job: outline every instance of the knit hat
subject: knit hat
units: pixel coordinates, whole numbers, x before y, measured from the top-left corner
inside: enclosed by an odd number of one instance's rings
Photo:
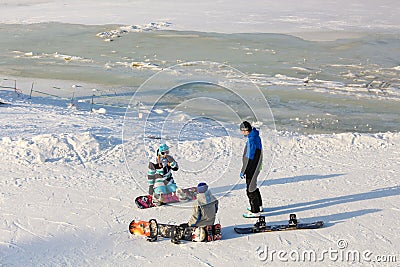
[[[208,189],[208,185],[204,182],[202,182],[198,184],[197,189],[198,193],[205,193]]]
[[[167,144],[163,144],[161,145],[160,145],[158,150],[161,154],[161,152],[165,152],[169,150],[169,148]]]
[[[252,131],[252,127],[250,123],[247,121],[243,121],[240,125],[240,130],[243,131],[247,131],[251,132]]]

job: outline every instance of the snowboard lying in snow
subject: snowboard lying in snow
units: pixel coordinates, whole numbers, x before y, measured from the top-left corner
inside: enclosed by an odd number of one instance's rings
[[[183,224],[181,225],[159,224],[155,219],[148,221],[137,221],[133,220],[129,225],[129,230],[131,234],[136,235],[140,235],[148,237],[148,241],[152,242],[156,241],[159,237],[170,238],[172,243],[179,244],[183,240],[199,242],[208,242],[216,240],[220,240],[222,237],[221,228],[220,224],[211,225],[203,227],[191,227]]]
[[[323,221],[320,221],[308,223],[298,223],[297,219],[295,214],[290,214],[290,218],[288,224],[274,225],[266,225],[265,218],[265,216],[262,216],[258,217],[258,221],[257,222],[254,226],[248,227],[235,227],[234,229],[236,233],[243,234],[260,233],[264,232],[281,231],[296,230],[309,229],[313,229],[322,228],[324,224]]]
[[[145,209],[158,206],[165,204],[180,202],[194,200],[197,198],[197,187],[190,187],[184,189],[178,188],[176,192],[176,193],[163,194],[155,196],[149,195],[145,195],[136,197],[135,199],[135,203],[139,209]]]

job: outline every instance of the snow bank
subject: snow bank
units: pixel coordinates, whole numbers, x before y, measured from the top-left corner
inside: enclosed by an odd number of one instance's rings
[[[338,240],[344,240],[352,251],[370,250],[376,255],[391,255],[397,253],[400,241],[396,233],[400,226],[395,214],[400,211],[398,178],[400,142],[400,133],[359,134],[353,133],[308,136],[291,133],[278,133],[276,143],[271,144],[270,133],[262,132],[266,153],[275,155],[268,177],[265,169],[260,176],[260,189],[267,212],[267,224],[284,223],[290,213],[296,213],[301,221],[307,222],[323,220],[326,226],[318,230],[282,232],[253,235],[237,235],[232,227],[251,225],[255,220],[243,219],[242,214],[248,204],[244,184],[238,177],[242,154],[231,154],[234,150],[243,148],[244,139],[206,136],[202,139],[187,140],[170,149],[182,167],[174,176],[178,185],[196,185],[200,180],[210,182],[224,170],[224,179],[214,182],[211,189],[221,202],[218,218],[223,227],[223,240],[212,243],[184,243],[179,246],[174,245],[168,240],[160,240],[155,243],[146,242],[143,237],[131,236],[127,229],[131,220],[156,218],[159,222],[180,223],[187,221],[191,213],[191,203],[173,206],[166,206],[145,210],[138,210],[133,201],[136,196],[145,193],[147,162],[141,138],[129,141],[123,150],[121,142],[109,140],[117,136],[122,123],[116,118],[99,117],[87,113],[66,116],[55,108],[42,108],[24,119],[26,125],[34,116],[47,117],[48,133],[37,133],[35,128],[28,127],[3,131],[0,141],[1,192],[0,197],[0,262],[7,266],[71,265],[78,266],[152,266],[164,261],[180,266],[258,266],[264,264],[281,267],[282,262],[258,256],[259,250],[308,251],[313,250],[319,254],[324,249],[337,249]],[[9,106],[6,114],[0,119],[5,126],[17,118],[21,107]],[[63,133],[53,133],[50,125],[58,121],[64,123]],[[337,262],[324,258],[323,266],[337,266]],[[209,166],[204,159],[216,161]],[[88,132],[88,127],[101,133]],[[154,147],[159,140],[153,140]],[[132,160],[124,160],[124,155]],[[226,168],[229,161],[231,168]]]
[[[96,137],[87,132],[79,135],[67,134],[58,135],[50,134],[39,135],[32,138],[18,138],[14,140],[8,137],[3,137],[0,146],[0,153],[6,153],[15,157],[16,160],[24,160],[29,163],[62,162],[62,163],[71,162],[75,163],[80,162],[84,163],[92,160],[102,154],[108,145],[100,142],[96,138]]]
[[[108,139],[94,135],[89,132],[85,132],[81,134],[43,134],[28,138],[21,137],[17,138],[3,137],[0,142],[0,153],[10,155],[17,160],[23,160],[31,164],[54,163],[83,163],[92,161],[100,157],[108,151],[115,149],[122,145],[118,144],[110,144]],[[400,144],[400,133],[389,133],[366,134],[352,133],[309,135],[309,136],[286,133],[282,133],[278,134],[278,142],[272,145],[275,154],[283,153],[285,151],[310,154],[321,153],[332,151],[349,153],[359,150],[369,150],[373,151],[391,149]],[[180,142],[178,147],[174,148],[178,157],[189,164],[195,163],[209,165],[202,160],[205,156],[225,162],[238,155],[232,155],[233,146],[242,146],[243,139],[237,138],[228,141],[227,137],[207,137],[203,140],[199,141],[196,140]],[[136,149],[142,146],[142,143],[131,143],[127,145]],[[158,141],[154,141],[154,146],[157,146]],[[148,154],[154,148],[149,148]],[[270,140],[264,140],[266,144]]]

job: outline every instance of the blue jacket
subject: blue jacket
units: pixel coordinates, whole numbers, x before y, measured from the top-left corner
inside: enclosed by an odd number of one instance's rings
[[[243,164],[242,168],[241,173],[245,174],[247,178],[248,177],[251,178],[256,171],[260,169],[262,160],[262,144],[261,139],[259,135],[259,131],[255,128],[252,129],[252,130],[247,137],[248,137],[244,151],[243,156]]]

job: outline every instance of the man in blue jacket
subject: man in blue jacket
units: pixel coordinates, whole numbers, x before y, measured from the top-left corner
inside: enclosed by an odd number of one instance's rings
[[[240,124],[240,129],[243,135],[247,136],[247,140],[243,155],[243,164],[240,175],[241,179],[246,179],[246,191],[250,204],[247,215],[252,215],[263,211],[261,194],[257,186],[257,178],[261,170],[262,166],[262,145],[258,130],[252,127],[250,123],[245,121]]]

